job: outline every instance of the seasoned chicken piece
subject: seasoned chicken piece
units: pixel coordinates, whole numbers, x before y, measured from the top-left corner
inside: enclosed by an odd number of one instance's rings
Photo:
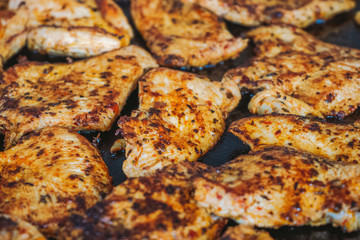
[[[16,217],[4,214],[0,214],[0,239],[3,240],[46,240],[46,239],[36,228],[36,227]]]
[[[215,239],[220,233],[226,222],[220,218],[211,216],[203,209],[197,206],[192,197],[192,193],[191,178],[203,171],[208,170],[206,164],[183,162],[178,164],[170,166],[156,172],[154,176],[150,177],[131,178],[114,188],[113,192],[103,200],[87,211],[85,216],[73,215],[63,225],[59,234],[62,239],[73,240],[90,239],[130,239],[134,240],[153,239],[202,239],[206,240]]]
[[[80,214],[100,200],[111,190],[112,186],[108,170],[97,149],[83,137],[77,133],[63,128],[55,127],[49,127],[35,132],[22,138],[17,145],[4,152],[0,153],[0,212],[18,217],[39,227],[39,230],[48,236],[54,234],[59,222],[73,213]]]
[[[26,19],[19,24],[19,21],[10,21],[7,27],[9,36],[18,36],[20,28],[25,30],[21,39],[27,39],[27,44],[30,49],[54,55],[60,55],[78,57],[85,57],[97,55],[112,50],[128,45],[133,34],[130,26],[124,14],[119,6],[112,0],[87,0],[83,1],[65,0],[9,0],[8,9],[14,11],[17,15],[17,11],[23,11],[20,14],[21,20]],[[24,46],[25,42],[19,40],[11,45],[19,49]],[[0,48],[7,46],[0,43]],[[15,50],[10,53],[15,53]],[[0,40],[2,38],[0,33]]]
[[[0,84],[0,125],[5,135],[5,147],[9,147],[17,141],[22,135],[43,127],[56,125],[78,130],[92,130],[105,131],[109,130],[119,114],[128,96],[137,85],[137,81],[146,69],[158,66],[155,61],[143,48],[135,46],[130,46],[98,56],[69,64],[46,64],[30,62],[14,66],[3,73]]]
[[[130,117],[126,116],[121,117],[118,123],[121,132],[126,142],[126,159],[123,164],[123,169],[126,175],[130,177],[147,175],[153,173],[156,169],[185,160],[195,161],[214,146],[224,131],[225,127],[225,120],[229,112],[237,106],[241,96],[235,82],[231,81],[217,82],[212,82],[207,78],[184,72],[163,68],[158,68],[146,74],[139,83],[139,97],[140,103],[139,110],[133,111]]]
[[[251,113],[260,115],[267,114],[275,113],[286,114],[294,114],[302,116],[316,117],[320,118],[324,116],[319,112],[306,103],[302,101],[292,97],[285,94],[279,90],[273,89],[268,89],[258,93],[253,97],[251,99],[248,105],[248,108]]]
[[[233,227],[229,227],[221,237],[221,240],[273,240],[273,239],[270,235],[270,234],[265,231],[261,230],[256,230],[255,228],[245,225],[238,225]]]
[[[354,0],[290,0],[286,1],[282,0],[183,0],[181,1],[196,3],[210,10],[219,16],[223,17],[228,20],[237,23],[247,26],[257,26],[264,23],[270,24],[275,23],[285,23],[294,25],[298,27],[304,28],[316,22],[317,19],[327,20],[340,13],[348,11],[354,8],[356,4]]]
[[[247,89],[253,91],[260,91],[266,89],[276,89],[287,95],[300,101],[295,105],[308,105],[315,110],[309,112],[315,112],[320,113],[322,117],[329,116],[334,116],[342,118],[354,112],[360,103],[360,80],[360,50],[337,46],[319,41],[314,37],[302,30],[291,27],[281,26],[271,26],[267,27],[261,27],[249,32],[248,35],[253,38],[257,47],[256,52],[258,56],[251,63],[246,66],[242,66],[228,71],[224,77],[226,79],[232,79],[236,81],[240,89]],[[297,109],[293,109],[289,112],[298,114]],[[252,108],[264,108],[261,105]],[[262,104],[268,104],[265,100]],[[293,104],[289,103],[285,104],[289,106]]]
[[[228,131],[240,138],[244,142],[250,145],[252,150],[258,150],[270,145],[275,146],[279,146],[290,147],[309,152],[316,155],[328,158],[334,161],[341,161],[351,163],[359,163],[360,147],[360,128],[350,125],[342,125],[329,123],[292,115],[265,115],[263,116],[254,116],[241,119],[231,124]]]
[[[305,225],[318,226],[330,223],[334,226],[338,226],[349,232],[360,229],[360,190],[360,165],[341,162],[333,162],[301,151],[279,147],[273,147],[244,155],[240,156],[234,160],[214,169],[211,173],[206,173],[194,180],[195,192],[195,198],[198,204],[219,216],[232,218],[241,224],[253,225],[261,227],[277,228],[284,225],[297,226]]]
[[[25,27],[27,20],[27,12],[24,7],[20,7],[18,11],[0,10],[0,72],[2,72],[2,66],[9,58],[15,54],[25,45],[27,36],[27,32]]]
[[[356,23],[360,25],[360,11],[358,11],[355,16],[355,19]]]
[[[226,28],[225,23],[219,20],[217,16],[196,5],[189,3],[183,3],[179,0],[155,0],[151,1],[145,0],[133,0],[131,3],[131,11],[135,24],[145,40],[148,46],[160,65],[182,67],[194,66],[199,67],[211,64],[215,64],[224,60],[235,57],[247,46],[247,40],[244,40],[240,37],[234,38]]]

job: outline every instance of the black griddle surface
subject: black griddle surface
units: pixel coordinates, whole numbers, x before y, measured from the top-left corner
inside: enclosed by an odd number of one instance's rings
[[[325,23],[318,23],[306,29],[309,32],[323,41],[339,45],[360,49],[360,27],[356,25],[354,19],[355,11],[342,14]],[[341,229],[328,226],[320,227],[283,227],[277,230],[269,230],[270,234],[277,240],[360,240],[360,231],[352,233],[344,233]],[[115,140],[121,137],[116,135],[117,126],[115,123],[110,131],[101,133],[97,132],[85,133],[80,133],[96,144],[102,154],[102,156],[108,167],[113,180],[114,185],[118,185],[127,178],[122,171],[122,164],[125,159],[125,155],[124,151],[111,154],[110,149]],[[233,159],[239,155],[246,153],[251,149],[232,134],[225,132],[216,146],[205,155],[198,161],[214,166],[218,166]],[[226,71],[230,69],[245,63],[254,57],[253,49],[253,45],[249,43],[249,47],[242,52],[239,57],[233,60],[229,60],[214,66],[208,66],[200,69],[198,68],[180,69],[182,70],[206,76],[212,80],[220,81]],[[45,56],[23,49],[21,52],[8,61],[5,67],[9,67],[18,62],[20,56],[26,56],[28,60],[34,61],[59,62],[66,62],[66,58],[56,58]],[[231,122],[250,115],[247,109],[247,104],[251,96],[245,93],[238,107],[232,112],[227,120],[228,126]],[[129,13],[130,0],[118,0],[117,3],[121,6],[131,23],[135,32],[135,36],[131,43],[146,48],[145,44],[139,33],[135,29]],[[138,92],[136,89],[131,95],[120,115],[130,115],[132,110],[138,109]],[[234,36],[240,36],[250,29],[231,23],[227,22],[227,26]],[[360,110],[357,111],[343,120],[333,119],[327,119],[331,122],[341,123],[351,123],[360,118]],[[357,0],[357,9],[360,10],[360,0]],[[233,221],[228,225],[235,225]],[[98,136],[97,141],[94,139]]]

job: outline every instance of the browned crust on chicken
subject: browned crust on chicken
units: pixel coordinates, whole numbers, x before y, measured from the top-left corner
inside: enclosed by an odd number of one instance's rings
[[[4,57],[4,61],[25,45],[27,40],[28,48],[53,55],[60,55],[78,57],[87,57],[92,56],[123,47],[128,45],[133,34],[127,19],[119,6],[112,0],[89,0],[83,1],[61,0],[10,0],[8,5],[9,9],[13,11],[24,20],[20,22],[14,20],[7,25],[10,39],[17,38],[18,41],[12,44],[12,50]],[[20,26],[23,30],[22,41],[18,39],[19,31]],[[0,42],[0,51],[2,47],[7,48],[9,44]],[[0,32],[1,34],[1,23],[0,25]],[[71,29],[71,33],[67,32]]]
[[[286,225],[298,226],[307,225],[317,226],[331,223],[335,226],[339,226],[348,232],[360,229],[360,213],[359,209],[360,203],[359,181],[360,175],[360,165],[340,162],[331,162],[325,159],[301,151],[279,147],[271,147],[266,149],[240,156],[234,160],[214,169],[211,173],[206,173],[201,177],[194,180],[195,192],[195,198],[200,206],[206,207],[210,211],[220,216],[233,218],[241,224],[256,225],[254,226],[276,228]]]
[[[219,16],[223,17],[228,20],[247,26],[257,26],[264,23],[270,24],[277,23],[285,23],[294,25],[298,27],[304,28],[314,23],[317,19],[327,20],[340,13],[349,11],[354,8],[356,4],[354,0],[290,0],[288,1],[280,0],[201,0],[182,0],[185,2],[189,2],[196,3],[210,10]]]
[[[360,128],[350,125],[339,125],[293,115],[266,115],[262,116],[254,116],[241,119],[232,123],[229,128],[228,131],[240,138],[244,142],[250,145],[253,151],[269,146],[279,146],[290,147],[305,151],[310,152],[316,155],[328,158],[334,161],[340,161],[352,163],[358,163],[360,151]]]
[[[240,89],[245,89],[253,91],[260,91],[266,89],[276,89],[281,91],[285,94],[302,101],[324,116],[334,116],[342,118],[354,112],[360,103],[360,98],[358,93],[360,90],[360,73],[359,69],[360,59],[360,50],[342,47],[322,42],[304,31],[290,26],[276,26],[261,27],[251,31],[248,34],[254,41],[256,45],[256,52],[258,56],[247,65],[238,67],[227,72],[224,79],[232,79],[236,81]]]
[[[219,139],[225,129],[225,120],[229,112],[236,107],[241,97],[234,81],[212,82],[208,79],[194,74],[165,68],[159,68],[151,71],[142,77],[139,83],[139,95],[140,103],[139,110],[133,111],[131,117],[125,116],[121,117],[118,123],[121,132],[126,141],[126,159],[123,165],[123,169],[126,175],[131,177],[152,174],[156,169],[185,160],[195,161],[213,147]]]
[[[16,216],[37,226],[44,234],[51,235],[56,231],[57,224],[72,213],[80,214],[100,200],[111,190],[112,186],[108,170],[97,149],[81,135],[66,129],[55,127],[50,127],[35,132],[22,138],[16,146],[0,154],[0,212]]]
[[[108,131],[118,116],[129,95],[136,87],[138,78],[148,69],[157,66],[151,55],[141,48],[136,46],[129,46],[99,56],[69,64],[45,64],[32,62],[16,65],[6,71],[1,75],[0,90],[1,99],[0,104],[0,124],[5,135],[5,146],[8,147],[16,142],[21,135],[43,127],[56,125],[78,130],[91,130]]]
[[[46,239],[36,228],[36,227],[16,217],[4,214],[0,214],[0,239],[3,240],[46,240]]]
[[[182,162],[178,164],[166,167],[151,177],[130,178],[113,189],[115,190],[103,200],[87,211],[85,217],[74,215],[65,222],[61,230],[61,234],[63,239],[139,239],[215,239],[220,233],[226,222],[226,221],[211,216],[204,209],[197,207],[192,197],[191,177],[209,169],[206,165],[199,163]]]
[[[155,56],[160,65],[181,67],[186,66],[192,66],[199,67],[211,64],[215,64],[224,60],[235,57],[247,46],[247,41],[239,37],[235,39],[226,28],[225,23],[221,21],[213,14],[196,5],[189,3],[183,3],[179,0],[157,0],[153,1],[143,0],[135,0],[131,2],[131,11],[135,24],[145,40],[147,45]]]
[[[239,225],[232,227],[228,227],[224,234],[221,236],[220,240],[273,240],[273,239],[270,235],[270,234],[265,231],[261,230],[258,230],[250,226],[244,225]]]

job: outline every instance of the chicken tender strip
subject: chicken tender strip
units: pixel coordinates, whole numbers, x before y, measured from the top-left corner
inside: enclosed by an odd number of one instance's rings
[[[122,134],[126,142],[126,159],[123,164],[124,173],[130,177],[149,175],[159,168],[185,160],[195,161],[213,147],[225,130],[225,120],[230,112],[237,106],[241,97],[240,93],[234,81],[212,82],[206,78],[193,74],[165,68],[158,68],[147,73],[139,82],[139,95],[140,103],[139,110],[133,111],[130,117],[122,116],[118,122]]]
[[[18,37],[20,27],[23,31],[22,41],[18,40],[11,45],[20,50],[27,42],[28,48],[44,53],[63,56],[82,57],[87,57],[101,54],[105,52],[123,47],[128,45],[133,34],[130,26],[122,10],[111,0],[88,0],[84,1],[62,0],[10,0],[7,8],[19,16],[24,21],[14,20],[8,23],[8,35],[14,42],[13,37]],[[0,47],[7,48],[6,44],[1,44],[0,40]],[[16,53],[16,51],[10,51],[10,56]]]
[[[49,127],[35,132],[22,138],[17,145],[4,152],[0,152],[0,212],[18,217],[36,226],[48,237],[53,235],[57,229],[58,223],[71,214],[82,214],[112,190],[111,178],[107,168],[98,150],[88,141],[77,133],[60,127]]]
[[[0,126],[5,135],[5,147],[8,148],[15,143],[22,135],[47,126],[60,126],[81,131],[105,131],[110,130],[131,92],[136,88],[138,78],[149,68],[157,67],[155,60],[142,48],[135,46],[130,46],[98,56],[69,64],[47,64],[32,62],[16,65],[3,73],[0,84]]]
[[[317,19],[327,20],[341,13],[349,11],[356,7],[356,2],[353,0],[290,0],[286,1],[280,0],[183,0],[181,1],[196,3],[210,10],[219,16],[223,17],[228,20],[246,26],[257,26],[262,24],[285,23],[294,25],[298,27],[304,28],[316,22]]]
[[[270,89],[259,92],[249,101],[248,108],[251,113],[261,115],[274,113],[287,114],[294,114],[302,116],[314,117],[318,117],[320,118],[324,117],[322,114],[304,102],[297,99],[289,96],[276,89]]]
[[[279,146],[290,147],[311,153],[315,155],[328,158],[333,161],[341,161],[351,163],[359,163],[360,145],[360,128],[350,125],[342,125],[324,122],[293,115],[264,115],[262,116],[254,116],[241,119],[232,123],[228,130],[244,142],[250,146],[252,150],[258,150],[268,146]]]
[[[270,234],[265,231],[261,230],[256,230],[255,228],[245,225],[239,225],[232,227],[228,227],[224,234],[221,236],[220,240],[273,240],[273,239],[270,235]]]
[[[160,65],[166,66],[187,67],[191,66],[200,67],[217,63],[227,59],[237,57],[242,50],[247,47],[247,40],[244,40],[240,37],[233,37],[226,27],[225,23],[219,20],[217,16],[207,11],[196,5],[189,3],[183,3],[179,0],[155,0],[151,1],[145,0],[135,0],[131,2],[131,11],[135,24],[145,40],[148,46]]]
[[[292,102],[294,97],[299,100],[294,109],[290,110],[290,113],[302,114],[302,111],[297,112],[297,107],[309,105],[317,115],[322,117],[331,116],[342,118],[354,112],[360,103],[360,97],[358,93],[360,90],[360,50],[342,47],[322,42],[309,34],[302,30],[287,26],[270,26],[268,27],[261,27],[251,31],[248,34],[254,41],[256,45],[256,52],[258,56],[251,61],[248,65],[238,67],[227,72],[224,77],[226,79],[231,79],[236,81],[240,89],[244,90],[248,90],[256,92],[269,89],[276,89],[289,96]],[[257,109],[263,108],[263,105],[253,105],[252,108]],[[263,104],[273,105],[271,102],[263,101]],[[291,106],[291,102],[285,104]],[[275,112],[280,113],[276,108]]]
[[[0,239],[5,240],[46,240],[46,239],[36,228],[36,227],[16,217],[7,215],[5,214],[0,214]]]
[[[60,232],[61,239],[73,240],[110,239],[130,239],[135,240],[152,239],[156,240],[161,239],[201,239],[208,240],[215,239],[220,233],[227,221],[220,218],[211,216],[203,209],[198,207],[193,200],[191,192],[192,188],[191,183],[191,177],[209,169],[205,164],[197,163],[182,162],[176,165],[169,166],[157,172],[154,176],[150,177],[131,178],[114,188],[113,192],[103,200],[87,211],[86,216],[72,215],[63,225]]]
[[[360,165],[341,162],[333,162],[305,152],[281,147],[272,147],[240,156],[233,160],[194,180],[195,192],[195,198],[198,204],[218,216],[231,218],[242,224],[271,228],[277,228],[283,226],[301,226],[305,225],[318,226],[331,223],[333,226],[337,226],[348,232],[357,231],[360,227],[360,212],[359,208],[360,204]]]

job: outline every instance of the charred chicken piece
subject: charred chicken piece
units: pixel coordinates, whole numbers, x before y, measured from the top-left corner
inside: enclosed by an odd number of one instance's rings
[[[209,214],[203,209],[198,207],[192,198],[191,178],[210,168],[205,165],[206,164],[184,162],[174,165],[168,166],[161,170],[156,172],[154,176],[148,177],[130,178],[113,189],[115,190],[103,200],[87,211],[85,216],[75,215],[71,216],[63,225],[59,234],[62,239],[81,239],[131,239],[135,240],[139,239],[215,239],[220,233],[226,222],[220,218],[214,217]]]
[[[5,240],[46,240],[46,239],[36,228],[36,227],[16,217],[4,214],[0,214],[0,239]]]
[[[275,90],[285,96],[278,99],[262,97],[263,99],[252,105],[250,111],[257,112],[266,105],[283,104],[291,107],[292,103],[286,103],[294,98],[299,100],[294,108],[287,108],[288,112],[294,114],[305,114],[297,108],[313,108],[311,112],[320,117],[333,116],[342,118],[354,112],[360,103],[360,98],[357,93],[360,89],[360,74],[359,70],[360,62],[360,50],[342,47],[322,42],[304,31],[290,26],[275,26],[261,27],[251,31],[247,34],[255,41],[257,57],[247,66],[241,66],[228,71],[224,77],[226,79],[232,79],[236,81],[240,89],[244,89],[256,92],[266,89]],[[283,112],[273,108],[276,113]]]
[[[133,34],[127,19],[119,6],[112,0],[87,0],[83,1],[63,0],[10,0],[6,11],[0,13],[0,51],[3,47],[6,51],[1,53],[4,62],[19,50],[26,44],[30,49],[49,54],[56,55],[78,57],[87,57],[101,54],[105,52],[123,47],[128,45]]]
[[[139,82],[139,95],[140,103],[139,110],[133,111],[130,117],[126,116],[121,117],[118,123],[121,132],[126,142],[126,159],[123,165],[123,169],[126,175],[130,177],[147,175],[153,173],[156,169],[185,160],[195,161],[213,147],[219,139],[225,129],[225,121],[229,112],[237,106],[241,96],[235,82],[231,81],[213,82],[206,78],[194,74],[163,68],[158,68],[147,73]]]
[[[281,147],[272,147],[241,156],[194,180],[195,192],[195,198],[198,204],[219,216],[232,218],[241,224],[253,225],[259,227],[276,228],[287,225],[292,226],[301,226],[305,225],[318,226],[330,223],[340,227],[349,232],[360,229],[360,213],[359,209],[360,203],[359,181],[360,177],[360,165],[341,162],[333,162],[305,152]]]
[[[0,212],[18,217],[38,227],[41,232],[47,236],[53,236],[58,226],[58,223],[71,214],[80,214],[100,200],[111,191],[112,185],[108,170],[97,149],[83,137],[77,133],[63,128],[55,127],[49,127],[35,132],[22,138],[17,145],[4,152],[0,153]]]
[[[219,20],[217,16],[198,6],[190,3],[183,3],[179,0],[155,0],[151,1],[145,0],[135,0],[131,2],[131,13],[137,27],[160,65],[181,67],[188,66],[202,67],[206,65],[215,64],[224,60],[235,57],[247,46],[247,41],[239,37],[234,38],[226,28],[225,23]]]
[[[210,10],[219,16],[223,17],[227,20],[247,26],[257,26],[261,24],[285,23],[294,25],[298,27],[304,28],[314,23],[319,19],[324,20],[330,19],[338,14],[349,11],[354,8],[356,4],[354,0],[291,0],[287,1],[281,0],[204,0],[182,0],[185,2],[189,2],[196,3]]]
[[[341,161],[351,163],[359,163],[360,145],[360,128],[352,125],[340,125],[293,115],[266,115],[262,116],[254,116],[241,119],[232,123],[227,131],[232,133],[250,146],[252,150],[258,150],[268,146],[281,146],[294,148],[302,151],[306,151],[318,156],[325,157],[333,161]]]
[[[220,240],[273,240],[273,239],[270,235],[270,234],[263,230],[258,230],[250,226],[244,225],[239,225],[232,227],[228,227],[224,234],[221,236]]]
[[[146,69],[158,66],[154,59],[142,48],[133,45],[98,56],[69,64],[46,64],[31,62],[16,65],[3,73],[0,85],[0,124],[5,135],[5,147],[9,147],[17,141],[22,135],[47,126],[60,126],[78,130],[88,130],[108,131],[118,116],[127,98],[136,87],[138,78],[143,74]]]

